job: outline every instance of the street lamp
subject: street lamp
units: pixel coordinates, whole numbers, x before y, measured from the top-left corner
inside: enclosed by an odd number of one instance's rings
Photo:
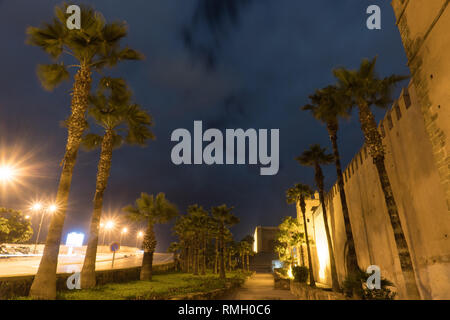
[[[143,235],[144,235],[142,231],[140,231],[137,233],[136,242],[136,248],[138,248],[138,243],[139,239],[143,237]]]
[[[114,223],[111,219],[109,222],[108,220],[104,226],[103,243],[104,246],[105,244],[106,231],[112,231],[110,230],[114,228]]]
[[[37,247],[39,240],[41,229],[44,217],[46,212],[52,214],[57,211],[57,206],[53,204],[49,206],[46,209],[40,202],[36,202],[38,203],[33,204],[31,208],[34,212],[40,212],[41,214],[41,218],[39,226],[35,244],[34,249],[34,253],[35,255],[37,251]]]
[[[6,183],[4,182],[9,182],[13,180],[15,177],[16,173],[14,168],[8,165],[3,165],[1,166],[0,167],[0,181]]]
[[[123,235],[127,233],[128,232],[128,228],[126,227],[124,227],[121,231],[119,245],[120,248],[122,240]]]

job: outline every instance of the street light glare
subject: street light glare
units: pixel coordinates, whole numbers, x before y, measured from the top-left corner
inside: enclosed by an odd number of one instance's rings
[[[122,230],[122,233],[127,233],[128,232],[128,228],[124,227]]]
[[[143,232],[141,231],[139,232],[138,232],[137,236],[140,237],[144,236],[143,235]]]
[[[112,229],[114,226],[114,222],[113,221],[109,221],[107,222],[105,227],[107,228],[105,229]]]
[[[48,207],[48,211],[51,213],[53,213],[57,211],[57,206],[53,204]]]
[[[41,210],[43,206],[42,205],[42,204],[38,202],[39,203],[34,203],[31,208],[33,211],[37,211]]]
[[[15,171],[11,166],[5,165],[4,166],[0,166],[0,181],[7,182],[12,181],[15,175]]]

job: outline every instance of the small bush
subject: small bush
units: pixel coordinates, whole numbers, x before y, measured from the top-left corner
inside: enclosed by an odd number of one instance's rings
[[[306,283],[308,278],[309,273],[309,269],[307,267],[303,266],[296,266],[292,268],[292,272],[294,277],[294,281],[302,283]]]
[[[348,297],[352,297],[361,299],[366,300],[392,300],[396,297],[396,292],[394,292],[388,287],[394,287],[393,283],[386,279],[382,278],[381,281],[381,289],[368,289],[366,282],[370,275],[365,272],[360,270],[357,274],[353,274],[348,276],[343,283],[343,288],[344,294]]]
[[[280,276],[280,278],[288,278],[287,272],[289,271],[285,268],[276,268],[275,267],[274,272]]]

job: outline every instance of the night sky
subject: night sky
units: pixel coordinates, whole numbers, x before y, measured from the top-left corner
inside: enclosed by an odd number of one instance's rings
[[[257,225],[269,226],[278,225],[284,216],[295,214],[295,208],[285,204],[285,190],[298,182],[313,184],[313,169],[299,166],[294,159],[314,142],[331,148],[325,128],[300,108],[314,90],[334,83],[331,70],[338,66],[356,68],[364,57],[371,58],[378,54],[378,70],[381,75],[409,73],[403,48],[389,1],[373,0],[291,0],[234,0],[235,10],[206,11],[205,0],[130,0],[87,1],[103,14],[107,20],[126,20],[129,27],[129,36],[122,42],[142,52],[147,58],[141,62],[126,62],[107,74],[125,77],[133,90],[137,102],[150,111],[155,121],[154,132],[157,138],[145,148],[126,146],[114,152],[111,175],[104,203],[105,215],[120,214],[121,207],[133,203],[142,191],[149,193],[163,192],[184,212],[189,204],[198,203],[207,208],[224,203],[235,208],[235,213],[242,222],[231,230],[237,240],[253,232]],[[66,139],[66,131],[60,124],[69,114],[71,81],[50,92],[43,90],[35,73],[37,64],[52,61],[42,50],[25,44],[26,26],[37,26],[53,17],[53,7],[62,1],[0,0],[0,36],[2,43],[0,54],[0,160],[16,159],[29,168],[27,176],[21,177],[21,183],[1,189],[0,199],[2,206],[26,210],[33,199],[50,199],[55,196]],[[202,120],[204,128],[280,129],[280,170],[276,176],[259,176],[259,165],[209,166],[175,166],[170,159],[171,148],[176,144],[170,141],[171,132],[180,127],[193,132],[193,120]],[[64,233],[75,231],[87,232],[92,209],[98,153],[80,151],[74,175]],[[364,139],[354,116],[350,121],[343,121],[339,135],[342,159],[345,167],[361,146]],[[366,28],[366,8],[373,3],[382,8],[382,31],[371,31]],[[172,238],[169,226],[157,227],[158,251],[165,251]],[[325,167],[327,189],[335,182],[335,167]],[[384,111],[378,111],[378,120]]]

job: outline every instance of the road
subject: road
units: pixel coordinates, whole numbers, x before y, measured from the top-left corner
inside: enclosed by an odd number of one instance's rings
[[[37,271],[41,257],[41,255],[35,256],[7,258],[0,259],[0,277],[29,275],[34,275]],[[57,271],[59,273],[71,273],[80,271],[84,259],[84,255],[76,254],[78,255],[59,255]],[[117,269],[140,266],[142,265],[142,253],[118,253],[116,255],[113,269]],[[112,259],[112,254],[97,254],[96,270],[107,270],[111,269]],[[153,260],[153,265],[163,264],[173,261],[172,254],[166,253],[155,253]]]

